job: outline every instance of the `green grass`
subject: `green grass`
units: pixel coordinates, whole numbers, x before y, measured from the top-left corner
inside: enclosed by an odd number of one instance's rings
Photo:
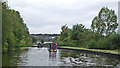
[[[119,54],[120,56],[120,51],[118,50],[107,50],[95,49],[89,49],[85,48],[75,47],[63,46],[57,46],[63,48],[64,48],[77,49],[84,50],[93,51],[106,53],[117,54]]]
[[[93,51],[106,53],[116,54],[120,54],[120,49],[115,50],[111,50],[101,49],[96,49],[92,48],[94,49],[85,48],[80,46],[76,46],[76,44],[71,42],[67,43],[68,42],[58,42],[58,47],[64,48],[77,49],[84,50]]]

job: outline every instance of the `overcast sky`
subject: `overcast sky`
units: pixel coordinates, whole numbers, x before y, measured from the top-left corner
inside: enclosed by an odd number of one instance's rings
[[[71,29],[72,27],[72,26],[78,23],[78,24],[82,24],[85,25],[86,28],[90,28],[91,22],[94,17],[97,16],[98,13],[102,7],[109,7],[107,8],[115,10],[115,12],[118,16],[118,0],[113,0],[115,1],[109,0],[91,0],[8,0],[8,5],[9,3],[10,8],[14,9],[20,12],[21,15],[24,20],[24,23],[26,23],[29,30],[31,34],[34,33],[60,33],[61,29],[61,26],[67,24]]]

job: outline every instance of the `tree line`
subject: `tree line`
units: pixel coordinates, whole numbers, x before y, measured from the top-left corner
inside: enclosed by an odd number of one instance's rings
[[[117,19],[117,15],[116,15],[114,10],[110,9],[106,8],[108,7],[103,7],[99,12],[97,16],[96,15],[92,21],[91,27],[90,29],[86,28],[85,27],[83,24],[79,24],[73,25],[74,26],[70,29],[67,25],[67,24],[62,26],[61,29],[62,30],[60,34],[57,39],[58,43],[58,45],[65,46],[70,46],[81,47],[88,48],[103,49],[120,49],[120,44],[119,39],[120,41],[120,36],[116,31],[116,30],[118,27]]]
[[[32,42],[34,43],[43,41],[48,42],[49,42],[52,41],[50,42],[57,40],[57,36],[58,38],[59,34],[31,34],[31,36],[33,40]]]
[[[31,34],[31,36],[58,36],[60,34]]]
[[[27,27],[22,18],[23,17],[21,17],[19,12],[12,9],[10,9],[10,8],[6,2],[2,2],[2,48],[3,52],[6,52],[10,51],[15,50],[15,48],[22,44],[30,44],[32,41],[32,39],[30,35]]]

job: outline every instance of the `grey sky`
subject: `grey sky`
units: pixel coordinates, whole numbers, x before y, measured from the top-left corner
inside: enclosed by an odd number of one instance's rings
[[[115,1],[109,0],[102,1],[96,0],[83,0],[85,1],[81,0],[8,0],[9,5],[11,8],[16,10],[19,11],[21,15],[24,20],[24,21],[27,25],[29,29],[30,33],[60,33],[61,29],[61,26],[65,24],[67,24],[71,29],[72,27],[72,26],[76,24],[76,23],[85,25],[86,28],[90,28],[91,23],[92,19],[96,16],[102,7],[109,7],[107,8],[115,10],[116,14],[118,14],[118,0],[113,0]]]

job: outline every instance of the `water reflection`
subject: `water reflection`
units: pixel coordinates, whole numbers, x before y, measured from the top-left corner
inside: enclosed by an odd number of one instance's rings
[[[49,52],[49,59],[56,59],[56,52]]]
[[[94,53],[90,53],[81,51],[65,50],[61,50],[61,57],[62,61],[60,62],[65,62],[62,64],[68,64],[74,66],[114,66],[118,65],[118,62],[120,62],[120,59],[118,58],[112,57],[105,55],[101,55],[103,54],[99,55]]]
[[[16,66],[21,65],[17,63],[21,62],[21,63],[25,61],[27,60],[24,60],[28,57],[24,56],[26,55],[22,56],[20,55],[27,54],[25,52],[29,50],[27,49],[16,49],[15,51],[7,53],[2,54],[2,66]],[[23,59],[21,59],[22,57]]]
[[[5,53],[1,56],[3,56],[2,58],[3,66],[120,66],[120,58],[114,57],[107,55],[98,54],[94,53],[90,53],[82,51],[66,50],[58,49],[57,52],[49,52],[46,47],[45,49],[44,47],[42,48],[32,47],[34,48],[30,47],[27,47],[29,48],[25,48],[19,49],[14,52]]]
[[[37,48],[44,48],[41,46],[37,46]]]

